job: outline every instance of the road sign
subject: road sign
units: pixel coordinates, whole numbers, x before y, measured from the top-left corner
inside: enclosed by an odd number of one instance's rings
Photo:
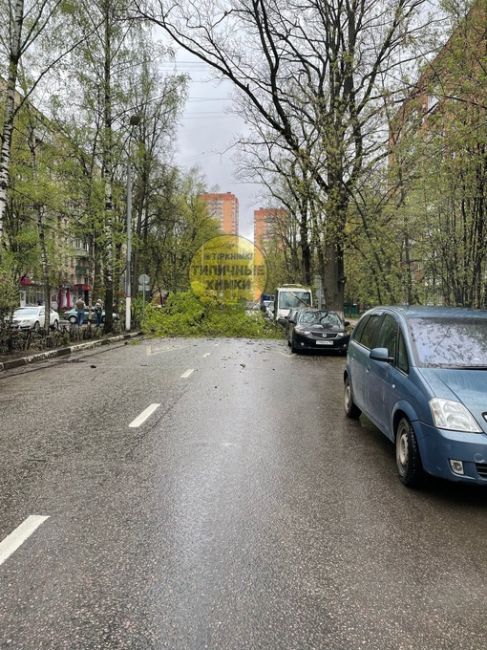
[[[148,275],[144,274],[140,274],[138,278],[139,285],[147,285],[150,283],[150,279]]]

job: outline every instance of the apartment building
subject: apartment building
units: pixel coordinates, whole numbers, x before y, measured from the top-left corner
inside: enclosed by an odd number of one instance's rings
[[[218,220],[220,224],[220,228],[223,234],[238,235],[239,229],[239,202],[237,197],[231,192],[224,193],[205,193],[198,196],[206,204],[208,212],[211,216]]]
[[[457,22],[448,40],[435,57],[425,65],[414,86],[392,121],[389,142],[389,162],[391,188],[396,186],[397,205],[406,220],[402,223],[403,239],[402,246],[404,257],[401,261],[408,275],[408,287],[419,287],[422,300],[483,307],[487,304],[487,274],[486,217],[487,195],[485,147],[487,107],[486,103],[487,79],[485,61],[487,46],[487,0],[476,0]]]
[[[51,269],[51,286],[51,307],[57,310],[71,308],[79,297],[83,298],[87,304],[90,298],[92,287],[90,281],[90,255],[87,243],[80,238],[65,237],[65,243],[62,250],[62,260],[56,264],[57,269]],[[38,274],[26,269],[20,279],[20,306],[35,305],[44,302],[44,288]]]
[[[455,118],[453,107],[460,106],[476,115],[477,108],[485,108],[485,55],[487,44],[487,2],[483,0],[475,0],[466,16],[460,22],[436,57],[426,64],[416,83],[393,120],[391,125],[390,138],[391,151],[405,136],[416,133],[420,130],[442,132]],[[462,119],[469,118],[463,112]]]
[[[78,215],[78,207],[74,203],[66,201],[63,213],[50,214],[48,209],[45,216],[47,245],[49,250],[50,299],[53,309],[71,308],[79,296],[88,302],[92,288],[90,278],[92,274],[90,252],[87,242],[83,238],[74,236],[72,225]],[[71,144],[56,128],[45,115],[28,101],[17,118],[15,136],[12,149],[12,159],[14,164],[25,157],[28,148],[35,147],[40,157],[44,151],[56,152],[58,148],[64,151],[65,156]],[[19,281],[19,302],[21,306],[42,304],[45,299],[39,260],[32,262],[32,255],[21,270]],[[29,227],[33,232],[37,217],[33,204],[19,199],[19,205],[14,204],[19,195],[14,192],[9,207],[12,214],[16,214],[21,228]],[[58,184],[59,192],[63,192],[63,181],[54,167],[50,170],[51,180]],[[0,110],[5,97],[6,81],[0,77]],[[17,170],[14,182],[22,179],[22,164]],[[4,231],[5,238],[9,236],[8,227]]]
[[[254,211],[254,243],[260,248],[264,250],[270,242],[276,240],[281,225],[287,218],[287,211],[282,208],[260,208]]]

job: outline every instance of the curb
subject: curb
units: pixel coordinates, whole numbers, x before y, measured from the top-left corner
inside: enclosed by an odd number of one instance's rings
[[[70,346],[63,348],[59,348],[27,356],[5,361],[0,363],[0,372],[5,371],[23,366],[29,365],[36,362],[58,357],[70,355],[72,353],[105,345],[142,336],[142,332],[138,331],[133,333],[117,335],[106,339],[100,339]]]

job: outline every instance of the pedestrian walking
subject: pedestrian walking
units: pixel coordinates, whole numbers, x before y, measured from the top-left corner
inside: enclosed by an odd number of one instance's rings
[[[98,299],[95,304],[94,309],[96,321],[96,326],[98,327],[100,326],[102,322],[102,318],[103,306],[101,299]]]
[[[80,297],[76,302],[75,304],[77,312],[77,321],[78,327],[82,325],[84,321],[85,311],[85,304],[84,300]]]

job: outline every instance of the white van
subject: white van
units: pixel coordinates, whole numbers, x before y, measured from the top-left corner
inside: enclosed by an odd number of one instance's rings
[[[281,324],[286,324],[286,319],[291,309],[308,308],[312,307],[312,293],[311,289],[303,286],[290,284],[281,286],[276,289],[274,305],[274,319]]]

